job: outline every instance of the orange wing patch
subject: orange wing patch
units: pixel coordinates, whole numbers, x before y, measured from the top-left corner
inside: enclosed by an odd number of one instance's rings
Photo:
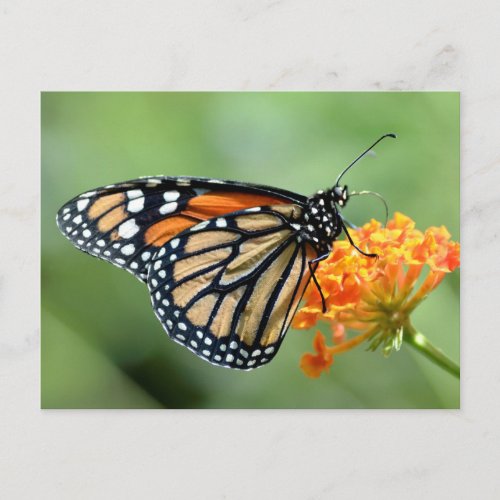
[[[109,231],[118,225],[128,217],[123,206],[118,206],[108,212],[98,220],[97,224],[98,230],[102,233]],[[117,234],[115,238],[117,240]]]
[[[106,195],[99,198],[92,204],[88,210],[88,215],[90,219],[94,219],[102,215],[107,212],[112,208],[117,206],[124,202],[126,196],[122,193],[114,193],[116,194]]]
[[[257,194],[243,193],[219,192],[210,192],[194,198],[189,201],[186,210],[182,211],[186,215],[198,218],[205,220],[211,218],[252,207],[268,205],[282,204],[291,202],[269,196]]]
[[[211,192],[192,198],[187,204],[186,208],[180,212],[180,215],[173,215],[164,219],[150,227],[145,234],[145,242],[149,245],[160,247],[181,232],[195,225],[200,222],[236,211],[258,206],[284,204],[289,202],[274,197],[256,194],[223,192]]]
[[[181,232],[197,224],[200,221],[180,215],[166,218],[148,228],[145,233],[145,242],[149,245],[160,247]]]

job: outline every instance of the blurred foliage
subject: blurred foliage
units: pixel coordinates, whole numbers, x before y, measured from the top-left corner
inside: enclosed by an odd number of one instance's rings
[[[302,353],[310,351],[314,331],[289,331],[278,356],[270,365],[247,373],[212,366],[168,339],[152,312],[146,287],[121,270],[77,251],[57,230],[54,216],[61,205],[75,195],[95,187],[146,175],[200,175],[273,185],[306,194],[331,186],[339,172],[360,152],[386,131],[398,133],[398,140],[389,139],[379,145],[374,156],[365,157],[344,179],[350,189],[379,191],[385,197],[392,212],[398,210],[411,216],[422,230],[431,225],[446,225],[455,240],[459,239],[459,93],[42,93],[42,408],[459,408],[459,382],[407,347],[387,359],[360,348],[337,359],[329,373],[316,380],[306,378],[297,366]],[[459,275],[454,272],[413,315],[414,325],[455,360],[459,361]],[[383,219],[383,206],[372,197],[355,197],[344,212],[356,225],[373,218]]]

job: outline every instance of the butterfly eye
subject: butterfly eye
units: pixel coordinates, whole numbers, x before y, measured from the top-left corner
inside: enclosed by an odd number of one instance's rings
[[[343,198],[343,191],[347,188],[343,188],[339,186],[335,186],[333,189],[334,196],[335,200],[338,200]]]

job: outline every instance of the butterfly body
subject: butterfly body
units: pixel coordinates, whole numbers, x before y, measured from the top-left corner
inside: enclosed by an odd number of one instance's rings
[[[347,189],[337,188],[319,192],[309,198],[288,191],[264,186],[212,179],[189,177],[158,177],[142,178],[108,186],[84,193],[64,205],[58,213],[57,222],[62,233],[79,249],[127,270],[148,286],[155,314],[170,337],[212,364],[238,369],[249,370],[268,363],[277,352],[318,261],[331,250],[332,244],[342,230],[342,220],[337,207],[347,201]]]

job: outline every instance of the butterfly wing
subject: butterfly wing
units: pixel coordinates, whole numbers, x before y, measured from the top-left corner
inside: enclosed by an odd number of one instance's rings
[[[232,368],[252,369],[268,362],[275,356],[310,278],[308,261],[318,256],[312,246],[300,240],[300,224],[302,208],[299,204],[284,204],[265,207],[256,207],[208,220],[191,227],[164,245],[153,257],[148,270],[148,284],[155,313],[170,337],[211,363]]]
[[[300,204],[304,203],[304,197],[287,191],[263,186],[213,179],[186,177],[146,177],[100,188],[81,194],[64,205],[57,214],[57,223],[62,233],[79,249],[129,271],[142,281],[146,281],[148,264],[155,253],[178,234],[199,223],[227,213],[254,206],[295,202]]]

